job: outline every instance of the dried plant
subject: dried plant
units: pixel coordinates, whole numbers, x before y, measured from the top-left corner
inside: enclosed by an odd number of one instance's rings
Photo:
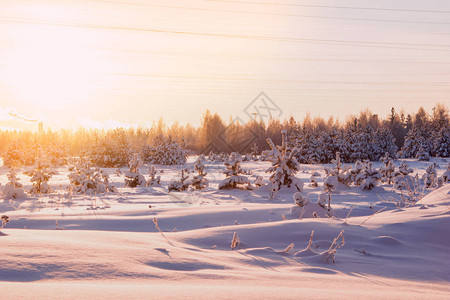
[[[234,232],[233,237],[231,244],[231,249],[234,250],[240,243],[239,237],[237,233],[238,232]]]

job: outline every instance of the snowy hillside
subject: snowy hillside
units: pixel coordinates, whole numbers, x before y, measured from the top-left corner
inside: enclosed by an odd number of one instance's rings
[[[167,193],[168,183],[179,179],[182,168],[192,169],[197,158],[189,157],[186,166],[154,166],[161,182],[150,186],[124,187],[125,170],[103,169],[109,176],[109,184],[118,191],[91,195],[69,194],[66,189],[69,184],[67,167],[60,167],[49,183],[54,189],[53,193],[0,203],[0,214],[9,216],[10,220],[1,231],[0,284],[2,299],[41,298],[177,298],[189,296],[193,299],[204,298],[281,298],[285,299],[316,298],[365,298],[444,299],[449,297],[450,267],[450,184],[422,190],[426,196],[413,205],[404,205],[400,192],[387,183],[381,183],[368,192],[360,186],[338,184],[331,194],[331,211],[316,204],[323,191],[326,165],[301,165],[297,177],[303,180],[302,201],[294,201],[295,188],[281,188],[275,198],[270,197],[268,162],[246,160],[240,164],[252,185],[259,176],[265,185],[251,189],[217,189],[225,177],[223,163],[206,161],[204,171],[208,186],[200,190]],[[436,163],[437,177],[447,171],[446,159],[432,159],[429,163],[409,159],[407,164],[421,177],[432,163]],[[29,178],[20,171],[17,175],[25,190],[30,188]],[[2,185],[6,184],[8,171],[4,166],[1,170]],[[139,172],[148,178],[149,165],[142,165]],[[312,173],[318,185],[309,184]],[[375,162],[372,167],[380,168],[383,163]],[[398,168],[401,161],[393,161]]]

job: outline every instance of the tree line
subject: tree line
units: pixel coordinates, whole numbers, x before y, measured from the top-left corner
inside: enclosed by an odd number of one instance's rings
[[[83,128],[76,130],[48,130],[41,134],[30,131],[0,131],[0,151],[4,156],[13,150],[17,150],[13,154],[18,156],[27,154],[32,159],[43,148],[61,157],[83,155],[88,151],[95,151],[100,154],[104,151],[114,152],[112,148],[120,147],[131,153],[141,152],[144,146],[152,145],[161,135],[179,143],[193,154],[226,153],[237,152],[243,154],[270,149],[265,139],[270,138],[276,145],[281,143],[281,130],[287,130],[290,146],[299,148],[298,160],[303,163],[326,163],[335,157],[335,153],[339,151],[343,160],[347,162],[366,159],[377,160],[387,152],[393,157],[416,157],[424,152],[432,156],[449,157],[450,124],[449,111],[445,105],[437,104],[429,113],[422,107],[415,113],[409,114],[398,112],[393,108],[384,118],[374,114],[368,109],[356,115],[349,115],[343,123],[332,117],[325,119],[308,115],[300,121],[293,116],[285,120],[271,119],[266,123],[255,118],[244,124],[232,120],[224,121],[218,113],[207,111],[203,114],[201,125],[197,127],[188,124],[183,126],[176,122],[169,126],[161,118],[149,128],[119,128],[112,130],[103,130]]]

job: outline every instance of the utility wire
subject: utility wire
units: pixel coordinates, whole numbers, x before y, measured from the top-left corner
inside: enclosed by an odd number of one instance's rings
[[[164,78],[185,79],[208,80],[238,81],[244,81],[267,82],[286,82],[299,83],[322,84],[339,84],[362,85],[388,85],[411,86],[416,86],[420,85],[429,86],[450,86],[450,82],[384,82],[362,81],[324,81],[302,80],[274,79],[241,78],[223,77],[197,76],[176,75],[156,74],[143,74],[121,73],[112,73],[111,75],[131,77],[147,77]]]
[[[216,0],[203,0],[209,2],[217,2],[237,4],[246,4],[278,6],[301,7],[329,8],[340,9],[363,10],[367,10],[390,11],[408,12],[429,13],[450,13],[450,11],[442,10],[444,11],[438,10],[434,10],[412,9],[388,8],[365,7],[347,6],[328,5],[298,4],[285,3],[267,2],[243,1],[238,1]]]
[[[157,33],[164,33],[199,36],[219,37],[243,39],[285,42],[325,44],[362,47],[381,48],[416,50],[443,51],[450,51],[450,45],[444,44],[432,44],[410,43],[383,42],[363,41],[342,40],[322,39],[300,38],[277,37],[248,35],[232,34],[218,33],[196,32],[188,31],[142,28],[117,26],[87,24],[66,23],[50,21],[22,18],[3,17],[4,19],[0,19],[0,22],[12,23],[33,24],[69,27],[81,28],[104,29],[127,31],[152,32]],[[412,46],[427,47],[429,48],[399,47],[400,46]],[[445,49],[431,48],[430,47],[445,47]]]
[[[150,7],[154,7],[169,8],[190,10],[201,11],[212,11],[230,13],[248,14],[257,15],[264,15],[283,16],[294,17],[307,18],[330,19],[342,20],[359,21],[382,22],[398,23],[415,24],[449,25],[450,22],[421,21],[395,20],[397,19],[384,19],[362,18],[345,17],[327,16],[323,16],[300,14],[295,14],[259,12],[253,11],[231,10],[221,9],[189,7],[183,6],[164,5],[156,4],[141,3],[129,2],[111,1],[103,0],[88,0],[86,1],[94,2],[115,4],[122,5],[128,5]]]

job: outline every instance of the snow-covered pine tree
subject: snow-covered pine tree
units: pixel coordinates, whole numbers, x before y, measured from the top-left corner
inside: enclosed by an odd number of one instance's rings
[[[186,191],[189,187],[189,179],[188,181],[189,175],[185,175],[185,173],[189,173],[184,169],[182,170],[181,171],[181,176],[180,180],[175,180],[169,183],[168,188],[168,190],[169,192],[174,191]]]
[[[32,182],[32,186],[28,193],[32,194],[46,194],[51,192],[52,190],[48,183],[51,178],[55,173],[50,167],[50,164],[41,154],[36,160],[32,168],[23,173],[30,177],[30,181]]]
[[[323,189],[326,194],[323,194],[319,195],[319,197],[318,204],[324,208],[325,208],[325,199],[327,199],[327,208],[330,213],[331,209],[331,200],[333,191],[337,188],[338,180],[336,176],[332,175],[330,175],[324,180],[324,184]],[[327,194],[327,197],[322,196]]]
[[[447,168],[447,169],[443,174],[441,177],[442,178],[442,182],[446,183],[449,182],[450,182],[450,163],[449,161]]]
[[[129,168],[128,172],[125,173],[125,186],[133,188],[139,186],[145,186],[147,182],[146,181],[144,175],[140,174],[139,171],[139,167],[143,166],[143,162],[141,159],[138,155],[134,154],[132,158],[129,162],[128,164]]]
[[[395,139],[389,129],[384,127],[381,127],[376,130],[374,139],[372,143],[375,143],[374,148],[374,152],[373,161],[378,161],[384,155],[388,154],[392,158],[396,158],[398,148],[395,143]]]
[[[286,130],[282,130],[282,145],[277,147],[269,137],[267,140],[271,150],[264,151],[272,163],[271,167],[266,170],[266,172],[272,173],[270,177],[270,181],[272,185],[271,196],[275,198],[282,186],[292,187],[291,185],[295,187],[299,193],[303,188],[303,181],[302,181],[294,176],[300,169],[300,165],[295,156],[298,148],[291,149],[287,148]]]
[[[208,174],[205,171],[204,158],[201,154],[197,159],[194,164],[194,170],[198,173],[192,179],[190,184],[194,189],[199,190],[206,188],[208,185],[208,181],[205,176]]]
[[[335,126],[333,126],[330,132],[324,132],[322,135],[323,161],[320,163],[330,163],[335,157],[335,153],[340,151],[341,146],[342,142],[342,134],[340,130]]]
[[[153,186],[158,185],[160,184],[161,176],[156,176],[157,172],[154,166],[155,165],[151,165],[151,166],[149,169],[148,173],[150,177],[148,181],[147,182],[147,186]]]
[[[439,157],[450,157],[450,128],[443,128],[435,135],[434,139],[433,148],[433,152],[434,156]]]
[[[348,172],[350,168],[349,166],[344,166],[341,160],[340,153],[341,152],[336,152],[336,159],[331,160],[333,165],[334,163],[334,168],[324,168],[327,177],[330,176],[335,176],[339,183],[341,183],[348,186],[350,184],[350,180],[351,178],[349,173]]]
[[[349,171],[350,175],[350,182],[357,186],[360,186],[362,182],[362,177],[358,175],[360,175],[364,168],[364,164],[359,160],[357,160],[354,165]]]
[[[93,166],[98,167],[110,168],[123,167],[127,165],[130,159],[131,153],[131,147],[124,131],[120,129],[110,131],[106,132],[105,137],[98,137],[87,149],[84,154],[85,157],[89,159]]]
[[[26,198],[26,195],[23,189],[23,185],[19,182],[19,180],[16,176],[16,172],[12,167],[7,175],[8,181],[3,188],[3,195],[5,199],[22,199]]]
[[[247,174],[242,168],[240,164],[241,163],[241,159],[237,154],[233,152],[230,156],[228,160],[224,162],[226,169],[222,172],[227,176],[219,185],[219,189],[226,189],[247,188],[251,188],[250,181],[244,174]]]
[[[307,162],[310,164],[317,164],[321,163],[325,161],[324,146],[323,140],[322,137],[323,132],[313,132],[313,133],[310,137],[310,141],[307,154]]]
[[[187,152],[184,148],[184,143],[182,140],[181,142],[173,141],[171,137],[167,137],[160,135],[156,136],[151,146],[147,145],[142,149],[143,157],[145,162],[154,164],[171,165],[181,165],[186,163],[187,156]]]
[[[428,166],[425,173],[422,178],[424,182],[426,188],[433,188],[437,187],[437,178],[436,163],[431,164],[433,165]]]
[[[360,185],[363,190],[371,190],[377,186],[381,178],[381,175],[379,171],[373,167],[371,162],[367,162],[364,164],[364,168],[362,171],[358,176],[359,177],[361,181],[361,185]]]
[[[403,146],[400,151],[400,156],[403,158],[415,158],[423,139],[422,138],[421,132],[418,128],[414,127],[408,131],[408,132],[405,138],[405,140]]]
[[[415,182],[413,177],[408,174],[410,174],[414,172],[414,170],[407,165],[406,162],[402,162],[399,167],[398,172],[394,179],[394,188],[399,189],[409,189],[413,188]]]
[[[110,185],[109,178],[109,174],[102,170],[100,170],[100,173],[103,180],[104,181],[98,184],[98,189],[99,193],[104,193],[108,191],[113,193],[117,193],[117,188],[114,186]]]
[[[70,172],[68,176],[73,192],[81,194],[89,194],[102,193],[108,190],[109,184],[109,180],[106,184],[104,181],[105,179],[103,175],[101,170],[97,168],[93,168],[89,160],[81,159],[72,164],[69,168]],[[110,191],[114,191],[116,188],[111,187]]]
[[[419,150],[417,152],[415,157],[420,161],[429,161],[430,159],[430,155],[428,151],[426,150],[426,146],[425,146],[421,144],[419,147]]]
[[[396,173],[396,167],[388,152],[386,152],[384,156],[380,159],[383,165],[381,166],[380,171],[382,178],[381,176],[381,181],[383,182],[387,182],[389,185],[393,183],[394,178],[397,174]]]

